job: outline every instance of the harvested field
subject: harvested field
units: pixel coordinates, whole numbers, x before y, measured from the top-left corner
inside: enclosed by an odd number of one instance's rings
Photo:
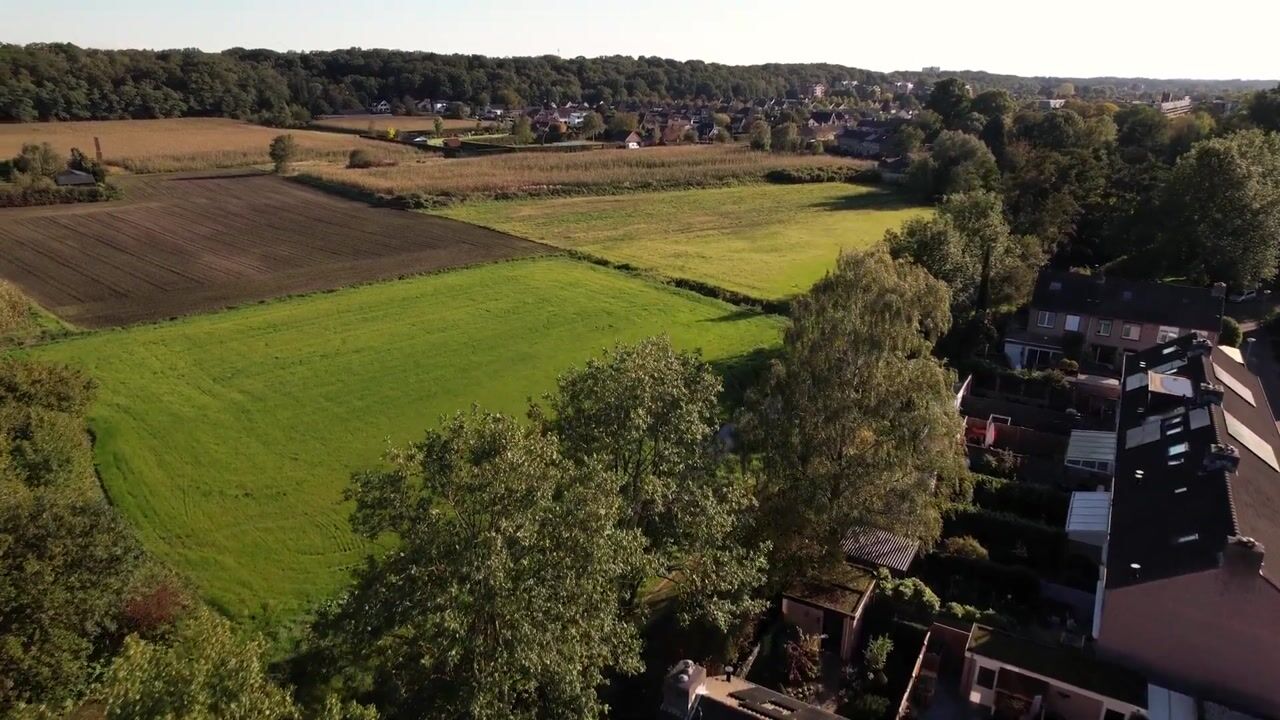
[[[557,374],[598,354],[601,348],[666,332],[680,348],[700,348],[708,360],[722,361],[777,344],[783,321],[608,269],[559,257],[540,257],[346,289],[164,323],[82,335],[31,350],[33,357],[83,366],[101,385],[91,412],[97,466],[108,494],[150,550],[191,579],[204,597],[238,620],[266,626],[293,619],[340,588],[371,546],[349,530],[350,505],[341,500],[351,472],[376,466],[387,444],[417,439],[441,417],[477,403],[490,410],[521,414],[528,398],[552,390]]]
[[[328,181],[384,195],[411,194],[463,196],[482,194],[554,194],[558,192],[651,189],[708,186],[736,180],[760,179],[770,170],[801,167],[853,167],[856,161],[829,156],[788,155],[757,152],[743,146],[704,145],[650,148],[630,151],[613,149],[572,153],[509,154],[459,159],[429,158],[393,167],[359,170],[323,165],[304,168],[303,173]]]
[[[582,251],[621,263],[653,270],[670,277],[691,279],[763,299],[779,299],[803,292],[833,267],[841,250],[859,250],[882,240],[886,230],[898,228],[907,219],[928,214],[930,210],[889,189],[839,183],[794,185],[758,184],[734,187],[611,196],[552,198],[462,203],[442,209],[439,214],[565,248]]]
[[[88,328],[160,319],[274,297],[543,252],[543,246],[494,231],[440,218],[373,207],[335,197],[269,175],[216,175],[128,177],[121,179],[129,199],[119,202],[0,210],[0,277],[14,283],[38,303],[68,322]]]
[[[184,118],[153,120],[83,121],[47,123],[0,124],[0,158],[15,155],[26,142],[48,142],[64,155],[76,146],[92,156],[95,136],[100,139],[105,163],[139,173],[168,172],[242,166],[270,163],[266,150],[274,136],[286,133],[293,134],[300,150],[299,161],[344,161],[353,148],[364,148],[379,155],[404,160],[416,159],[421,153],[412,148],[328,132],[274,129],[225,118]]]

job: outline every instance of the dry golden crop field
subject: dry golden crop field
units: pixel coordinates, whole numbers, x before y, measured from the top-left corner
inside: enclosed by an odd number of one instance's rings
[[[431,158],[392,167],[354,170],[334,165],[319,165],[303,168],[303,174],[381,194],[469,195],[474,194],[527,192],[534,194],[564,188],[598,188],[637,189],[708,185],[732,179],[762,177],[771,170],[805,167],[854,167],[854,161],[830,156],[789,155],[758,152],[744,146],[703,145],[649,148],[638,150],[610,149],[568,153],[519,153],[455,159]]]
[[[341,161],[355,148],[365,148],[378,155],[404,159],[416,157],[420,151],[373,140],[319,131],[275,129],[226,118],[183,118],[179,119],[88,121],[0,124],[0,158],[16,154],[25,142],[48,142],[61,153],[68,153],[74,146],[93,156],[95,136],[100,139],[104,159],[107,164],[134,172],[163,172],[243,166],[270,162],[266,151],[272,139],[283,132],[293,134],[300,149],[300,161],[318,160]]]
[[[389,129],[404,130],[426,131],[434,129],[435,116],[420,115],[412,116],[378,115],[373,116],[354,116],[328,117],[315,120],[311,123],[313,127],[339,129],[353,131],[368,131],[371,127],[374,132],[384,132]],[[458,130],[474,130],[477,126],[477,119],[442,119],[445,131]],[[492,128],[496,123],[479,121],[481,129]]]

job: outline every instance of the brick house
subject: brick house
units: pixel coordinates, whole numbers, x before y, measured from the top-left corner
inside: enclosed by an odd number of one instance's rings
[[[1027,317],[1027,326],[1008,333],[1004,345],[1005,355],[1013,368],[1033,368],[1053,365],[1067,353],[1073,333],[1081,346],[1081,360],[1104,368],[1119,369],[1126,354],[1138,352],[1194,331],[1215,342],[1220,331],[1226,287],[1206,288],[1046,270],[1038,277]]]

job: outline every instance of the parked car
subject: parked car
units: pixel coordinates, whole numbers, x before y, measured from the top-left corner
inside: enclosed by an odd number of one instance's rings
[[[1252,289],[1242,289],[1233,291],[1228,295],[1227,300],[1232,303],[1244,303],[1255,299],[1259,296],[1260,292],[1256,287]]]

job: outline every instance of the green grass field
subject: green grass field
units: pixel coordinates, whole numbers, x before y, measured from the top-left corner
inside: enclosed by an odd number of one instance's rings
[[[465,203],[440,211],[443,215],[654,271],[667,276],[698,280],[760,298],[779,299],[805,291],[833,266],[840,249],[862,249],[882,239],[886,230],[898,227],[905,219],[928,212],[888,190],[838,183],[797,185],[758,184],[738,187],[592,197]]]
[[[206,598],[238,620],[265,626],[288,620],[336,590],[368,548],[350,534],[341,493],[352,470],[376,466],[387,443],[414,439],[444,415],[477,403],[487,408],[522,414],[527,398],[551,390],[556,374],[613,344],[666,332],[680,348],[701,348],[707,360],[730,358],[779,342],[781,319],[740,311],[733,306],[564,257],[509,262],[274,302],[167,323],[93,333],[37,347],[33,356],[80,365],[97,377],[101,389],[91,415],[99,467],[107,491],[152,551],[192,579]]]

